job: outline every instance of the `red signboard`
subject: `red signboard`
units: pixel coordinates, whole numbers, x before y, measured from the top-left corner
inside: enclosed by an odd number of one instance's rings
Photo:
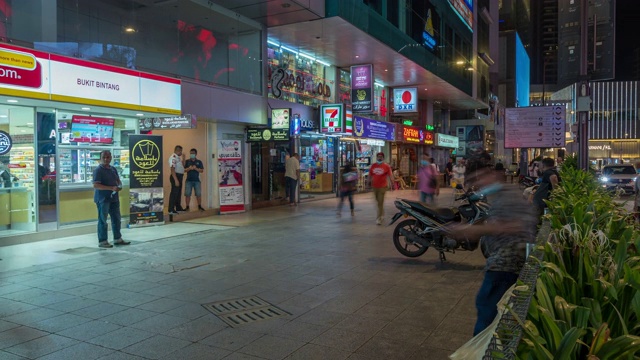
[[[36,61],[36,65],[35,69],[29,70],[31,69],[16,68],[0,65],[0,83],[4,84],[34,88],[40,88],[42,85],[42,71],[40,63]]]
[[[434,144],[434,133],[417,127],[402,125],[404,126],[398,126],[397,124],[397,128],[402,132],[398,134],[397,138],[410,143],[414,143],[430,145]]]

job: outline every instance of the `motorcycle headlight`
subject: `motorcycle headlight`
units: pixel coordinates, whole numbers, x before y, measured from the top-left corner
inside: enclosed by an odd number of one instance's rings
[[[604,176],[600,178],[600,181],[603,182],[608,182],[609,180],[609,178],[608,177],[604,177]]]

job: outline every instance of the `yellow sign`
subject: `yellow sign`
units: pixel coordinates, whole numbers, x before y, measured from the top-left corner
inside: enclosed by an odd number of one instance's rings
[[[34,70],[36,67],[36,59],[33,55],[26,53],[20,52],[4,49],[0,49],[0,65],[10,67],[23,69],[30,70]]]
[[[132,158],[135,165],[141,169],[147,170],[153,168],[157,165],[160,160],[160,151],[156,143],[150,140],[142,140],[134,145],[132,153]]]

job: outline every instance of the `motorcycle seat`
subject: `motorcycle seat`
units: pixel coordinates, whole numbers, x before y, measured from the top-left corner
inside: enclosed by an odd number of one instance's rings
[[[415,201],[411,201],[403,200],[408,204],[414,208],[437,217],[445,221],[451,221],[455,219],[456,215],[453,209],[447,208],[432,208],[428,206],[423,203]]]

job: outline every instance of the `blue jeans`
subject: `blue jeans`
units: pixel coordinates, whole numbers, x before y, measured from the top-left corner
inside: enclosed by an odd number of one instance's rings
[[[434,203],[434,194],[432,193],[428,193],[421,191],[420,194],[420,202]],[[428,198],[428,202],[427,200]]]
[[[351,210],[354,210],[354,206],[353,195],[354,191],[350,190],[345,190],[347,191],[340,191],[340,200],[338,206],[338,210],[339,212],[342,208],[344,201],[345,197],[347,197],[349,201]]]
[[[519,275],[517,273],[496,271],[486,271],[483,282],[476,297],[477,319],[474,329],[474,336],[486,329],[493,321],[497,315],[497,305],[499,301],[508,289],[516,282]]]
[[[97,229],[99,242],[104,242],[108,241],[108,232],[107,217],[110,216],[111,220],[113,235],[113,239],[116,240],[121,239],[121,225],[120,202],[103,202],[101,203],[97,203],[98,215],[98,222]]]
[[[298,180],[289,177],[285,177],[286,181],[288,181],[288,185],[289,193],[288,191],[290,202],[290,204],[294,204],[296,202],[297,186]]]

